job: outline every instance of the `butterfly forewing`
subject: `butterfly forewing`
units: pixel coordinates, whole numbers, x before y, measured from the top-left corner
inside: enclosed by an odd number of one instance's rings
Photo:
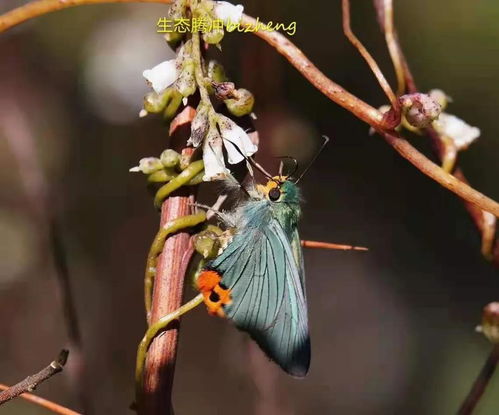
[[[289,373],[296,376],[303,376],[307,373],[310,361],[310,348],[301,247],[296,244],[297,232],[293,234],[291,243],[278,221],[273,218],[257,228],[248,228],[236,235],[224,252],[211,263],[209,267],[222,274],[222,283],[231,290],[232,302],[224,307],[227,318],[233,320],[237,327],[248,332],[266,353],[273,360]]]

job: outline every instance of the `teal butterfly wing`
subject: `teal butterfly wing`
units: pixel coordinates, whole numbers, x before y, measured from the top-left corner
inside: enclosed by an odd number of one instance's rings
[[[224,307],[226,317],[232,320],[238,328],[249,333],[267,355],[289,374],[299,377],[306,376],[310,362],[310,343],[304,282],[303,261],[298,233],[295,229],[290,240],[277,220],[271,217],[256,227],[250,227],[235,235],[228,247],[208,266],[222,275],[222,284],[231,290],[232,302]]]

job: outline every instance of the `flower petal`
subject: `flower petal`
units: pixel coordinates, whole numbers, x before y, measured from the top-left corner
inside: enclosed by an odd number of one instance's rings
[[[203,177],[203,181],[210,181],[224,179],[230,174],[229,170],[225,166],[223,152],[222,139],[217,131],[211,130],[204,141],[203,152],[204,169],[205,173]]]
[[[461,119],[453,115],[446,113],[442,113],[438,119],[434,122],[434,126],[437,131],[453,140],[454,144],[459,150],[467,148],[468,146],[480,136],[480,129],[476,127],[471,126]]]
[[[230,164],[236,164],[244,160],[244,156],[248,157],[254,154],[258,148],[251,140],[247,133],[233,121],[227,117],[219,114],[218,122],[224,143],[228,156],[228,160]]]
[[[177,78],[177,70],[176,66],[175,59],[165,61],[157,65],[151,69],[144,70],[143,74],[144,78],[148,81],[156,93],[160,94],[168,87],[174,83]]]
[[[217,18],[222,20],[226,25],[228,22],[233,23],[239,23],[241,19],[244,8],[242,5],[234,5],[228,2],[224,1],[216,1],[215,3],[214,12]]]

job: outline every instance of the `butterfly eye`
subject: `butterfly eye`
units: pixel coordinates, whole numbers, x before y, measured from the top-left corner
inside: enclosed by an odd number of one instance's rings
[[[270,190],[268,194],[270,200],[272,201],[276,201],[280,198],[281,194],[279,188],[275,187]]]

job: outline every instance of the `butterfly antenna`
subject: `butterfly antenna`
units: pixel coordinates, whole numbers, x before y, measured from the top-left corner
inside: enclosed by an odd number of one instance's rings
[[[298,162],[294,157],[288,156],[279,156],[278,158],[284,159],[288,159],[292,161],[294,165],[292,172],[291,172],[286,176],[290,177],[293,176],[296,172],[298,168]],[[284,163],[285,162],[281,161],[279,169],[279,175],[281,179],[283,177]]]
[[[223,138],[225,140],[232,144],[234,147],[246,161],[268,178],[271,180],[273,179],[272,175],[265,170],[262,166],[250,157],[247,157],[235,143],[230,140]]]
[[[312,159],[308,165],[301,174],[295,182],[296,183],[298,183],[304,176],[308,171],[310,168],[314,163],[318,157],[322,152],[330,140],[328,136],[323,135],[322,137],[324,141],[323,142],[321,146]]]

